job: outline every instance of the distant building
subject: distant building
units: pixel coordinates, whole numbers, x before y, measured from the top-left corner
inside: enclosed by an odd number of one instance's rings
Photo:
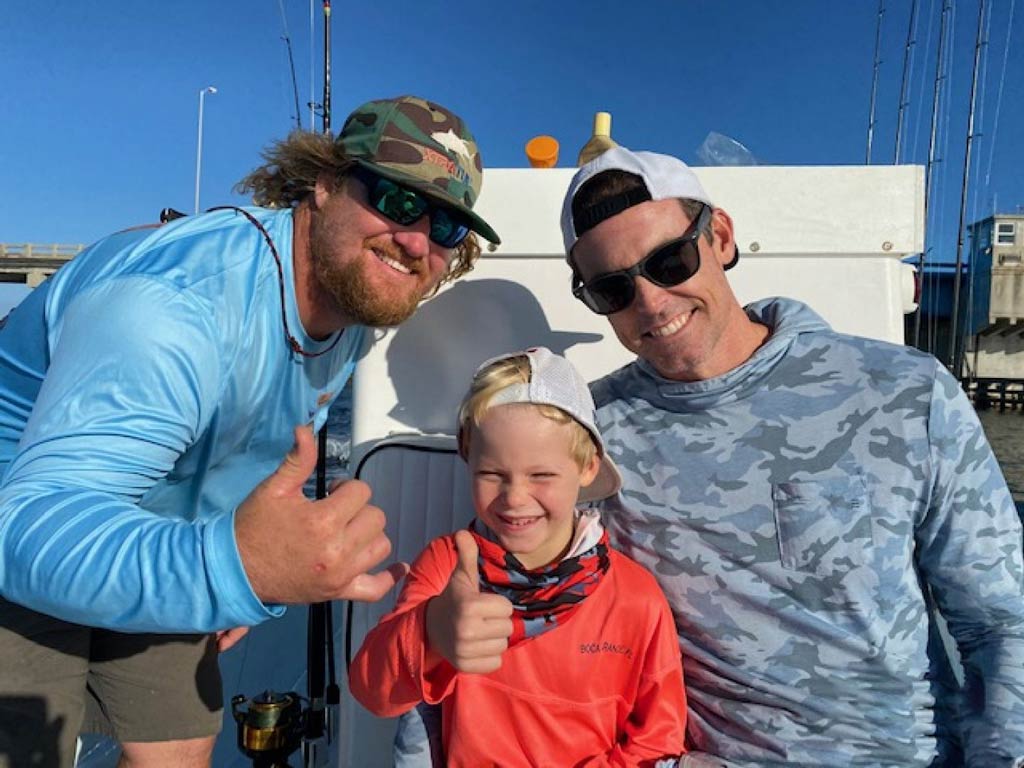
[[[990,260],[992,279],[989,323],[1004,325],[1015,325],[1024,320],[1024,214],[1006,214],[991,217],[972,225],[972,235],[977,241],[978,257]]]
[[[963,361],[958,374],[963,378],[1024,378],[1024,213],[995,215],[968,225],[969,248],[961,274],[956,332],[959,339],[957,356]],[[919,302],[921,318],[908,318],[906,342],[934,354],[950,367],[955,367],[951,360],[950,330],[956,269],[952,263],[929,263],[920,277],[921,291]]]
[[[1024,378],[1024,213],[994,215],[971,225],[971,259],[975,265],[975,291],[982,291],[988,298],[987,312],[971,330],[975,335],[968,343],[968,353],[965,360],[967,372],[975,378]]]

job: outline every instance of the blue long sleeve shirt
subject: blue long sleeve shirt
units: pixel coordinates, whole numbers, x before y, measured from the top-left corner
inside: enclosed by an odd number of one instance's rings
[[[770,338],[746,363],[716,379],[689,383],[667,380],[639,361],[594,384],[599,426],[624,479],[623,495],[607,504],[604,518],[615,545],[653,571],[675,610],[688,690],[688,744],[695,751],[680,764],[722,766],[1015,766],[1024,755],[1024,570],[1020,518],[979,422],[956,380],[934,358],[905,347],[837,334],[804,305],[780,299],[750,305],[748,315],[771,328]],[[934,630],[932,606],[945,618],[963,661],[964,686],[958,691]]]
[[[305,333],[296,308],[292,262],[292,212],[249,209],[263,224],[280,253],[282,276],[261,233],[239,213],[223,211],[182,219],[162,227],[118,233],[84,251],[33,292],[6,319],[0,339],[0,595],[35,610],[77,623],[128,631],[201,632],[259,623],[283,610],[263,604],[251,590],[234,538],[234,510],[262,478],[273,472],[292,445],[294,426],[312,422],[318,428],[351,372],[362,338],[362,327],[348,328],[341,337],[317,342]],[[283,317],[291,334],[316,358],[295,354],[286,340]]]

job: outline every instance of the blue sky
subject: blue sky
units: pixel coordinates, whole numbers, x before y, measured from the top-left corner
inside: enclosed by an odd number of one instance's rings
[[[350,110],[367,99],[413,92],[452,107],[470,123],[490,167],[525,167],[524,143],[537,133],[551,134],[562,143],[561,165],[571,165],[590,131],[594,111],[612,112],[614,138],[627,146],[671,153],[698,165],[697,149],[711,130],[739,140],[765,165],[858,164],[864,163],[878,5],[875,0],[546,0],[334,1],[332,28],[332,123],[337,130]],[[294,51],[303,126],[309,128],[310,74],[316,101],[322,93],[322,21],[320,0],[314,1],[315,33],[310,40],[309,0],[183,0],[172,3],[51,0],[45,3],[6,3],[0,33],[3,120],[0,124],[0,242],[88,243],[116,229],[153,220],[164,206],[193,210],[199,89],[213,84],[219,91],[205,100],[201,206],[242,202],[231,186],[259,162],[259,150],[294,127],[294,97],[283,36],[282,4]],[[1024,204],[1024,2],[1009,19],[1014,0],[988,0],[993,11],[979,95],[970,217]],[[976,0],[956,0],[948,109],[942,117],[933,209],[937,226],[931,239],[940,259],[953,259],[978,5]],[[940,0],[920,0],[901,161],[926,161]],[[911,0],[886,0],[872,161],[891,163]],[[1001,76],[1008,28],[1011,47]]]

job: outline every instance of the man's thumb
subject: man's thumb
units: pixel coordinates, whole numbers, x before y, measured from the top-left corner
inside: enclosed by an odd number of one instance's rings
[[[462,572],[474,589],[479,592],[478,546],[472,534],[466,530],[459,530],[453,535],[458,558],[455,573]]]
[[[295,443],[271,478],[272,482],[282,490],[301,489],[315,469],[317,457],[317,452],[311,426],[305,425],[295,428],[294,433]]]

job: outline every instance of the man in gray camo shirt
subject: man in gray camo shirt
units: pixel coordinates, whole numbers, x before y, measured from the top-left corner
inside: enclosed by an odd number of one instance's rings
[[[1024,574],[1021,521],[977,418],[956,381],[934,358],[913,349],[836,333],[808,307],[788,299],[771,299],[741,307],[724,274],[737,257],[731,218],[709,201],[694,173],[676,158],[615,148],[583,167],[572,181],[563,209],[562,228],[577,298],[608,319],[619,339],[639,359],[593,384],[600,429],[624,478],[623,493],[604,510],[616,546],[653,570],[673,607],[684,661],[689,703],[688,746],[681,766],[1024,766]],[[958,686],[936,630],[935,611],[945,618],[963,663],[964,684]]]

